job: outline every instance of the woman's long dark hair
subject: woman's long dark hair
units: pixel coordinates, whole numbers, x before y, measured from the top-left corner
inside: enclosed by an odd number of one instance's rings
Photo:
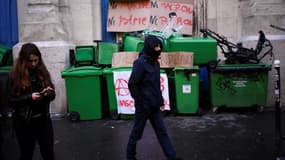
[[[25,43],[22,47],[19,53],[19,56],[17,60],[15,65],[13,67],[11,74],[11,85],[12,93],[16,95],[19,95],[21,91],[29,91],[31,88],[31,86],[29,74],[29,61],[30,55],[34,55],[40,58],[39,59],[39,60],[37,68],[38,72],[38,78],[39,78],[41,82],[43,87],[45,87],[49,86],[53,88],[55,87],[51,81],[50,75],[42,59],[41,53],[36,45],[32,43]]]

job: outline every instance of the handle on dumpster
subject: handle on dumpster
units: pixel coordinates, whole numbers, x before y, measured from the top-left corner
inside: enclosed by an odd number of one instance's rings
[[[194,69],[184,69],[183,71],[184,75],[188,81],[191,79],[191,75],[192,73],[196,73],[198,71]]]
[[[12,56],[12,49],[8,49],[3,55],[0,55],[0,66],[3,66],[12,65],[13,61]]]
[[[93,66],[87,66],[83,67],[78,68],[80,67],[74,67],[69,69],[67,72],[72,72],[80,70],[81,71],[93,69]],[[91,69],[91,67],[92,67],[92,68]],[[94,67],[94,69],[95,69],[95,68]]]
[[[74,49],[70,49],[69,52],[69,58],[70,66],[75,66],[76,62],[75,55],[75,50]]]
[[[124,70],[125,69],[129,69],[133,67],[124,66],[120,66],[122,67],[112,67],[112,70],[120,69]]]

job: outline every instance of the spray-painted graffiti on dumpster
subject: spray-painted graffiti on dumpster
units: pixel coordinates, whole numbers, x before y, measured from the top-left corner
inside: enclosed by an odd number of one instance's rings
[[[114,85],[117,103],[117,105],[118,113],[125,114],[134,114],[135,110],[134,104],[134,100],[131,96],[128,87],[128,80],[130,76],[131,72],[132,71],[115,71],[113,72],[114,76]],[[165,73],[161,73],[160,78],[162,94],[164,99],[165,108],[166,110],[170,110],[169,100],[168,83],[167,75]]]

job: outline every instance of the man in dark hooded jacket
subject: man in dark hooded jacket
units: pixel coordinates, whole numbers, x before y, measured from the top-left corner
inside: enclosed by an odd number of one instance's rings
[[[128,85],[131,95],[135,101],[135,112],[134,125],[132,129],[129,139],[127,147],[127,160],[136,160],[135,156],[136,154],[136,147],[137,141],[141,139],[148,118],[158,138],[160,144],[166,156],[169,160],[174,160],[176,156],[176,153],[173,147],[169,138],[164,124],[162,115],[160,110],[164,110],[164,104],[162,94],[160,87],[160,65],[158,59],[162,50],[162,42],[155,36],[149,35],[144,42],[144,47],[142,51],[139,55],[139,58],[134,61],[132,72],[129,80]]]

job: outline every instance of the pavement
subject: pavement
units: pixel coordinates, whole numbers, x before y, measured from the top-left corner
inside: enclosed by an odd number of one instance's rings
[[[177,152],[177,155],[185,160],[264,160],[283,159],[282,156],[285,152],[282,140],[276,138],[275,117],[275,111],[271,109],[267,109],[262,112],[258,112],[254,110],[242,109],[231,109],[214,113],[210,111],[205,112],[201,115],[165,115],[164,120],[168,130],[170,137]],[[58,118],[54,117],[53,121],[55,137],[55,151],[57,160],[125,160],[125,153],[128,137],[133,124],[132,119],[115,120],[105,117],[100,120],[73,122],[64,117]],[[137,151],[137,158],[140,160],[166,160],[160,147],[150,123],[147,123],[142,140],[138,142]],[[4,150],[4,160],[16,160],[19,156],[19,152],[14,132],[11,128],[4,130],[3,135],[5,139],[3,144]],[[34,154],[34,160],[41,160],[38,145]]]

